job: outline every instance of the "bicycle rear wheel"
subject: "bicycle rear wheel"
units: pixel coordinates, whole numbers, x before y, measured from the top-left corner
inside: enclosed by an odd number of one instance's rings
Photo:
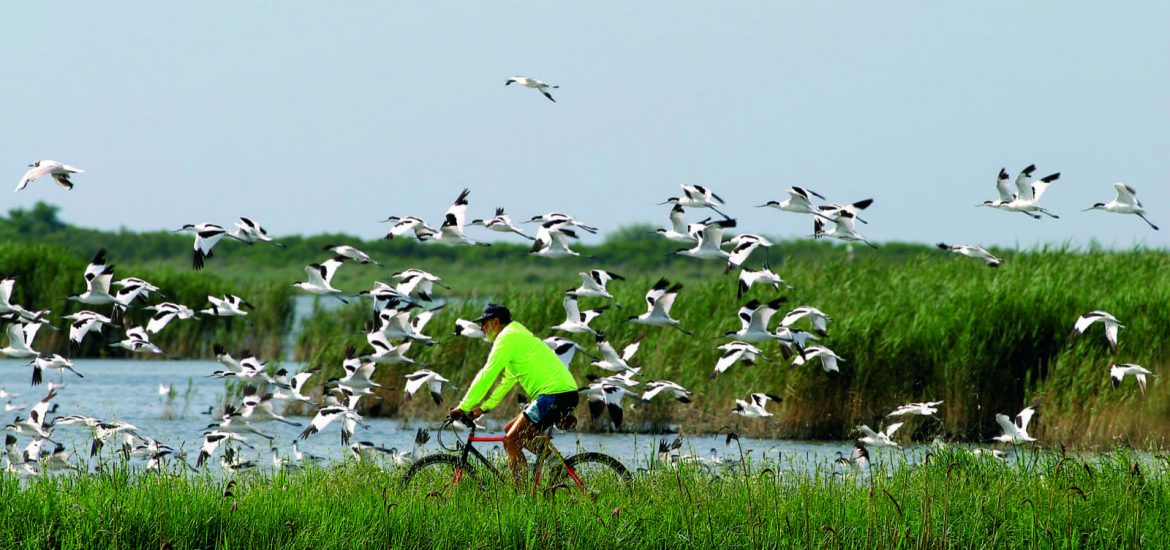
[[[563,464],[549,464],[553,469],[550,479],[554,483],[562,483],[575,489],[581,487],[588,493],[602,492],[608,490],[627,490],[632,477],[626,467],[618,460],[608,455],[597,452],[585,452],[566,458]]]
[[[444,494],[458,484],[462,482],[479,483],[475,471],[457,455],[449,454],[435,454],[426,456],[411,465],[403,476],[401,484],[404,489],[408,488],[414,492],[429,494]]]

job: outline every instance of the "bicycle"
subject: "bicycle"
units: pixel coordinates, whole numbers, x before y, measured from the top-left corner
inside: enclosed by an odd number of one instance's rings
[[[474,457],[486,472],[503,481],[510,472],[503,473],[492,464],[490,460],[476,449],[472,443],[504,442],[505,436],[476,436],[477,425],[472,425],[465,442],[456,437],[456,445],[451,449],[444,444],[442,435],[445,429],[455,424],[449,416],[438,430],[438,445],[448,453],[433,454],[423,457],[409,467],[401,482],[403,488],[409,487],[426,489],[428,494],[438,494],[460,484],[466,476],[480,482],[483,476],[478,465],[474,465],[469,458]],[[632,478],[626,467],[616,459],[601,452],[585,452],[566,457],[556,449],[551,440],[552,427],[548,427],[531,441],[540,447],[534,467],[533,496],[539,485],[543,468],[549,458],[555,457],[560,463],[553,465],[549,476],[551,490],[567,485],[566,476],[585,494],[608,487],[627,487]]]

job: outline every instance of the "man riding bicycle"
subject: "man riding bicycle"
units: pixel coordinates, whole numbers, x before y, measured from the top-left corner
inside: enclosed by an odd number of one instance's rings
[[[541,432],[569,417],[578,403],[577,385],[573,376],[550,348],[520,323],[512,321],[510,311],[505,307],[489,303],[477,320],[485,336],[493,345],[485,364],[474,378],[463,400],[450,413],[452,420],[470,421],[495,408],[518,382],[532,401],[505,426],[504,446],[513,475],[518,480],[527,470],[527,462],[522,451]],[[502,373],[503,377],[489,396],[487,392]]]

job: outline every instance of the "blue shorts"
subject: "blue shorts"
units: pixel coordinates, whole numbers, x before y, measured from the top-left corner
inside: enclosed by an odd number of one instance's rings
[[[558,423],[573,412],[579,401],[579,397],[576,391],[541,395],[531,402],[523,411],[524,416],[540,430],[544,430]]]

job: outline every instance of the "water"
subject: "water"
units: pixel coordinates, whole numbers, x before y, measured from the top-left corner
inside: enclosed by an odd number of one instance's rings
[[[66,387],[58,391],[59,410],[48,418],[78,414],[128,422],[139,428],[139,432],[195,456],[201,443],[201,433],[215,418],[203,413],[210,408],[219,411],[226,392],[223,380],[205,377],[220,366],[216,361],[198,360],[116,360],[80,359],[75,367],[85,378],[66,372],[61,376],[46,372],[45,381],[64,382]],[[608,434],[558,433],[552,440],[567,455],[581,450],[610,453],[631,468],[643,467],[656,448],[658,439],[671,436],[626,433]],[[740,443],[755,461],[764,456],[773,461],[781,451],[787,464],[823,464],[833,461],[838,451],[849,454],[852,442],[816,442],[743,438]],[[370,417],[367,429],[359,428],[353,439],[408,451],[413,448],[414,429],[421,427],[435,428],[438,423]],[[12,403],[32,406],[48,392],[47,384],[30,386],[31,369],[24,360],[0,360],[0,388],[21,395],[9,399]],[[340,422],[334,422],[323,431],[298,444],[302,450],[334,460],[345,460],[350,454],[340,443]],[[738,458],[738,447],[725,445],[723,436],[688,436],[682,452],[709,457],[712,448],[723,458]],[[90,442],[88,429],[78,425],[58,427],[52,436],[79,457],[88,455]],[[283,457],[303,428],[275,423],[258,428],[275,439],[273,444]],[[268,442],[257,435],[248,438],[256,450],[244,449],[244,456],[265,465],[272,463]],[[505,419],[488,419],[484,435],[497,435]],[[4,424],[13,420],[17,414],[27,417],[28,409],[5,413]],[[159,394],[159,386],[174,387],[173,399]],[[441,452],[436,439],[432,437],[426,452]],[[499,444],[478,447],[487,454]],[[307,425],[309,417],[298,417],[292,419]],[[907,456],[921,455],[918,450]],[[286,364],[292,371],[296,364]],[[903,457],[902,452],[890,456]]]

